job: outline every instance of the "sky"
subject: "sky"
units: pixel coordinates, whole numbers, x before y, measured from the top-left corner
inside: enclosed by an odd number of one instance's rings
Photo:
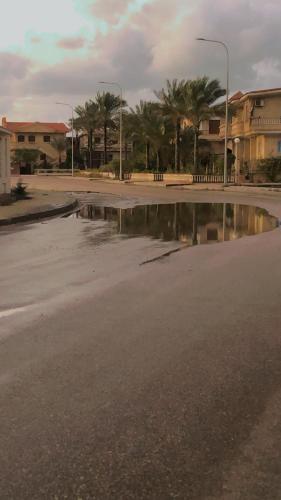
[[[231,61],[231,91],[256,89],[281,86],[281,27],[281,0],[21,0],[0,0],[1,21],[0,26],[0,116],[7,116],[8,120],[65,121],[70,117],[69,109],[55,104],[60,100],[76,106],[95,96],[97,91],[108,90],[115,91],[114,87],[101,86],[98,82],[102,80],[119,82],[124,90],[125,99],[132,106],[140,100],[154,98],[153,90],[163,88],[167,79],[186,79],[204,75],[218,78],[225,86],[225,57],[222,47],[196,41],[196,37],[214,38],[225,41],[229,46]]]

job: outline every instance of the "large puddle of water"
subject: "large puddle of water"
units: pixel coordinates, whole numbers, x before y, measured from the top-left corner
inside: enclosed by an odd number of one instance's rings
[[[264,209],[245,205],[209,203],[177,203],[175,204],[158,204],[139,206],[124,209],[98,206],[91,204],[84,205],[73,217],[95,221],[105,221],[110,227],[110,235],[119,235],[125,237],[148,237],[164,241],[178,241],[190,245],[204,244],[234,240],[246,236],[254,235],[273,230],[278,226],[278,220],[272,216]]]

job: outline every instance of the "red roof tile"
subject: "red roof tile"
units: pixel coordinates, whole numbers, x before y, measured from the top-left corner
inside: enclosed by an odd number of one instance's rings
[[[60,133],[67,133],[71,130],[63,123],[43,122],[6,122],[5,126],[6,124],[7,129],[13,132],[18,132],[22,130],[20,129],[31,127],[38,125],[41,129],[46,128],[46,132],[49,132],[51,129],[55,134],[55,132]]]

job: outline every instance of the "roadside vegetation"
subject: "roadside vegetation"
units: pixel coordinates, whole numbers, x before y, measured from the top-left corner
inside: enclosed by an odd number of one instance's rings
[[[206,162],[206,156],[200,152],[200,146],[202,142],[199,137],[199,132],[202,121],[219,114],[223,114],[223,106],[215,103],[226,94],[217,79],[211,80],[207,76],[193,80],[167,80],[165,87],[155,92],[155,101],[142,101],[133,108],[128,108],[127,103],[123,100],[123,145],[125,152],[124,171],[170,171],[174,172],[187,171],[198,171]],[[79,160],[78,153],[84,155],[84,162],[90,169],[94,167],[95,137],[101,134],[103,141],[103,164],[100,170],[107,171],[114,171],[116,167],[116,161],[110,162],[108,152],[109,146],[118,142],[120,98],[108,92],[96,94],[96,97],[75,108],[76,116],[74,123],[76,135],[76,160]],[[82,132],[87,134],[86,148],[79,144]],[[218,161],[217,165],[218,169],[222,169],[222,161]]]

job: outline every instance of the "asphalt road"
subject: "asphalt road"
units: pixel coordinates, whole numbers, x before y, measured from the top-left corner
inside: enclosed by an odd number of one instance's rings
[[[142,238],[129,240],[108,237],[107,224],[58,219],[37,224],[14,226],[0,231],[1,256],[0,267],[0,500],[63,499],[141,499],[276,500],[281,498],[281,396],[280,383],[281,267],[280,263],[281,233],[279,228],[271,232],[227,243],[193,247],[146,265],[139,264],[175,247],[175,243],[163,243]],[[189,193],[161,190],[122,188],[122,197],[112,202],[127,206],[132,198],[211,201],[229,200],[262,206],[281,218],[281,195],[254,196],[219,193]]]

